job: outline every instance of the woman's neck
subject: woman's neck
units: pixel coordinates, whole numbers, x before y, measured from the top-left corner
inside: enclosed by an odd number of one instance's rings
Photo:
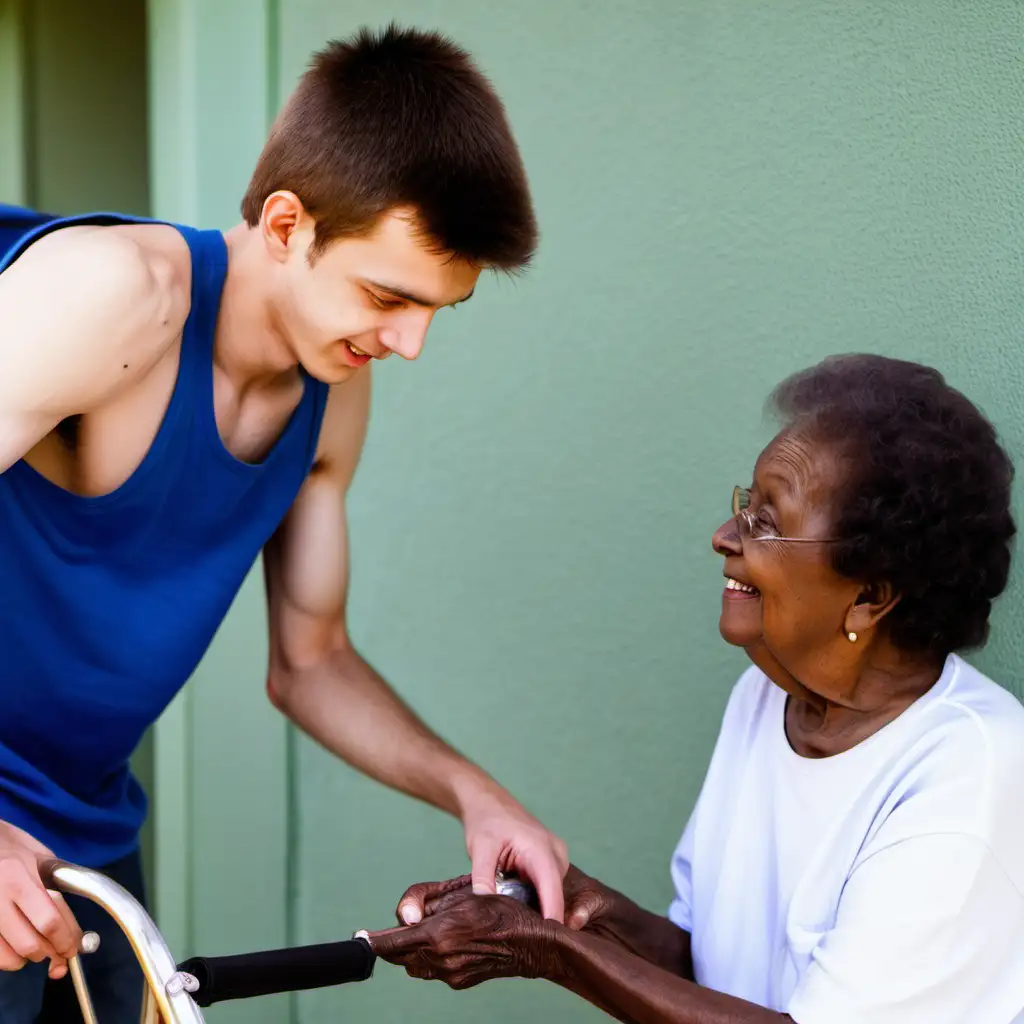
[[[856,669],[849,680],[822,684],[810,679],[796,679],[766,648],[748,652],[761,670],[788,694],[785,719],[787,738],[794,751],[803,757],[822,758],[841,753],[864,741],[894,720],[931,689],[942,674],[943,663],[930,658],[913,657],[886,645],[879,645]]]

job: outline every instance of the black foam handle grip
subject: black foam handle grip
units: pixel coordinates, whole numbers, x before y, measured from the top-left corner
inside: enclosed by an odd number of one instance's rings
[[[178,970],[191,974],[199,981],[199,989],[191,995],[198,1006],[205,1007],[217,1002],[332,986],[367,980],[372,974],[376,958],[368,942],[363,937],[341,942],[251,953],[242,955],[217,957],[194,957],[178,965]]]

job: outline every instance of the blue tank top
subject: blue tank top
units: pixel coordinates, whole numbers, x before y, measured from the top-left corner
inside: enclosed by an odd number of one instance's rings
[[[242,463],[222,445],[213,404],[213,339],[228,256],[222,234],[175,225],[188,243],[192,260],[191,309],[184,330],[176,385],[158,433],[139,467],[121,487],[103,497],[79,497],[53,484],[21,460],[0,476],[0,818],[25,829],[63,858],[88,866],[102,866],[135,850],[148,802],[128,763],[143,734],[193,673],[262,548],[288,511],[313,463],[328,388],[307,376],[302,399],[269,454],[258,464]],[[0,264],[0,272],[41,235],[71,223],[138,223],[141,219],[106,215],[50,221],[24,233]]]

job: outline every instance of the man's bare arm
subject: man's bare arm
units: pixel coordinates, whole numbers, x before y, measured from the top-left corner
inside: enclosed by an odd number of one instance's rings
[[[433,734],[354,648],[348,636],[345,613],[348,585],[348,538],[344,499],[361,454],[369,407],[369,374],[363,373],[331,394],[322,430],[324,440],[317,463],[280,530],[266,549],[264,558],[270,615],[271,656],[268,683],[271,699],[308,734],[356,768],[379,781],[455,815],[459,814],[458,779],[462,774],[480,774]]]
[[[433,733],[353,647],[347,631],[348,547],[344,497],[359,460],[369,409],[369,374],[365,372],[331,394],[323,426],[321,456],[284,523],[266,549],[264,559],[269,607],[271,649],[268,688],[272,701],[311,737],[368,776],[462,819],[476,885],[493,890],[497,861],[526,873],[536,884],[546,913],[560,920],[563,912],[562,877],[568,865],[565,847],[489,776]]]
[[[172,286],[170,267],[142,253],[137,244],[109,229],[74,228],[61,230],[36,242],[0,276],[0,473],[26,454],[65,417],[95,411],[149,371],[181,331],[188,298]]]

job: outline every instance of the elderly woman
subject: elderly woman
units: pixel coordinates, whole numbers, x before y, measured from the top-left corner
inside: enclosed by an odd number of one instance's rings
[[[835,357],[786,381],[773,395],[784,427],[755,462],[752,484],[734,491],[731,517],[714,534],[713,547],[725,559],[720,634],[753,661],[733,690],[701,794],[671,863],[676,895],[665,919],[572,868],[566,879],[567,924],[560,925],[505,897],[473,895],[464,879],[414,886],[400,903],[400,920],[421,922],[370,936],[376,953],[418,977],[440,979],[459,989],[499,975],[544,978],[571,990],[623,1022],[731,1024],[792,1020],[802,1024],[1005,1024],[1024,1020],[1024,710],[1014,697],[966,663],[958,653],[984,644],[992,602],[1006,587],[1014,527],[1010,508],[1012,466],[988,420],[932,368],[873,356]]]

